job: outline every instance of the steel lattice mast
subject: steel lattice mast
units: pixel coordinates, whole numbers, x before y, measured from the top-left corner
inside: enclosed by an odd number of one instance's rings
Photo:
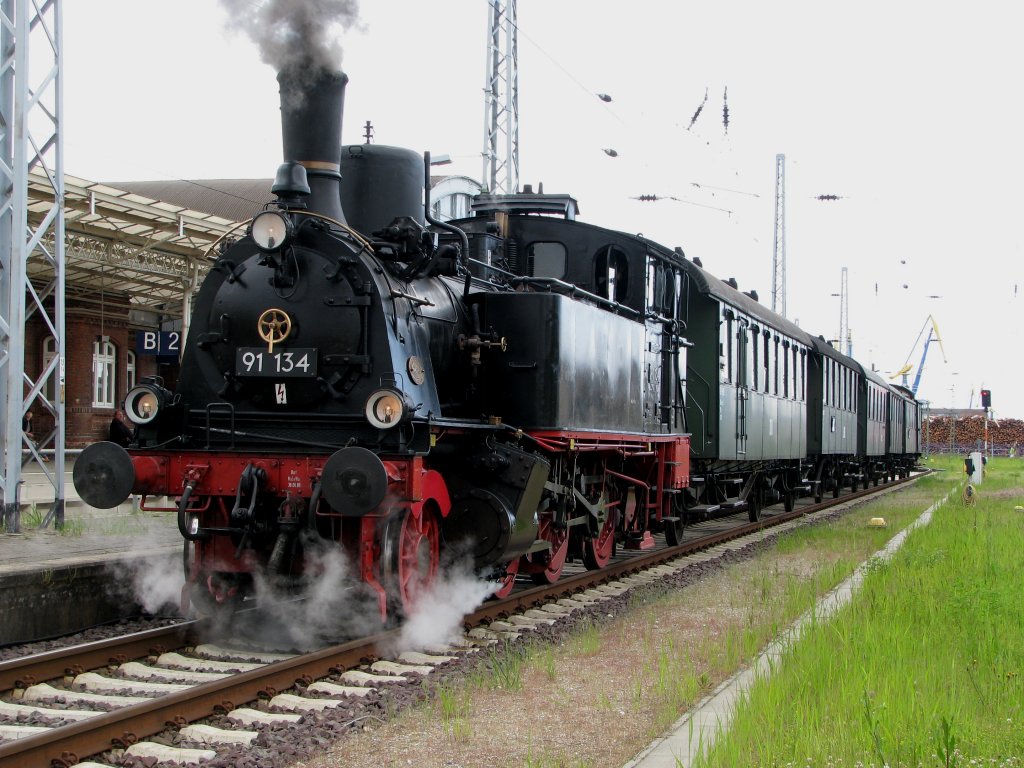
[[[519,187],[518,104],[517,25],[517,0],[489,0],[489,27],[487,51],[485,97],[483,163],[482,184],[492,194],[516,193]]]
[[[65,261],[62,116],[63,112],[62,0],[0,0],[0,153],[0,339],[0,441],[3,447],[2,487],[4,524],[9,533],[20,529],[20,485],[23,463],[37,462],[54,489],[54,501],[44,523],[63,524],[64,509],[65,375]],[[31,377],[25,367],[25,324],[33,315],[40,317],[54,340],[55,356],[44,364],[38,378]],[[53,417],[54,429],[32,436],[24,430],[24,415],[30,410]],[[29,172],[38,170],[46,180],[47,192],[41,199],[29,200]],[[51,466],[43,462],[41,451],[53,447],[55,461]],[[52,376],[52,394],[45,386]]]
[[[786,318],[786,257],[785,234],[785,154],[776,154],[775,208],[772,291],[771,310]]]
[[[852,357],[852,337],[849,326],[849,301],[848,268],[843,266],[841,273],[840,308],[840,324],[838,349],[843,352],[845,347],[845,354]]]

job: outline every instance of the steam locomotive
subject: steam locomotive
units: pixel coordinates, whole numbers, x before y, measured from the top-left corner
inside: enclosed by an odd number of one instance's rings
[[[429,164],[411,151],[371,144],[340,145],[345,74],[297,70],[280,73],[284,157],[271,189],[277,199],[249,223],[243,238],[222,244],[196,299],[175,392],[158,379],[146,379],[127,394],[123,407],[136,428],[129,449],[101,442],[85,449],[73,469],[80,497],[95,507],[113,507],[132,494],[173,497],[188,558],[184,601],[212,611],[238,606],[265,577],[287,591],[320,577],[315,553],[326,548],[345,553],[382,618],[406,614],[445,569],[466,562],[501,595],[519,578],[554,583],[570,559],[601,569],[619,548],[652,548],[657,533],[678,544],[687,520],[744,509],[755,520],[766,502],[792,505],[797,496],[909,471],[916,457],[919,416],[914,399],[705,271],[681,252],[638,237],[579,222],[575,199],[533,192],[474,198],[472,217],[445,224],[430,217]]]

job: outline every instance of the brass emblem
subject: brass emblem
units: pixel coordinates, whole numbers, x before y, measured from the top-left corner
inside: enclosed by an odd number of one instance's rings
[[[257,328],[260,338],[268,343],[268,352],[273,354],[273,346],[288,338],[292,329],[292,321],[287,313],[280,309],[272,308],[263,312],[258,319]]]

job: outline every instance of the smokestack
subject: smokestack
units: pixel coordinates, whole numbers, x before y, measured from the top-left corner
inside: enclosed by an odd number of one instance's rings
[[[283,70],[278,74],[281,112],[284,161],[294,161],[305,167],[311,193],[307,200],[309,210],[346,223],[340,200],[341,127],[344,103],[344,93],[348,78],[345,73],[312,66],[297,66]]]

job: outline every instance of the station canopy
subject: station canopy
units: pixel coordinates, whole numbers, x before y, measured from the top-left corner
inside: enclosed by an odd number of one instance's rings
[[[65,175],[65,289],[68,302],[94,303],[116,295],[128,295],[130,308],[157,312],[165,316],[181,317],[184,296],[196,289],[215,258],[212,248],[223,237],[241,237],[245,231],[241,223],[254,216],[270,198],[270,179],[252,180],[176,181],[96,183]],[[35,224],[52,208],[53,186],[44,173],[35,169],[29,176],[29,217]],[[37,287],[53,279],[53,266],[37,256],[28,260],[28,277]]]

